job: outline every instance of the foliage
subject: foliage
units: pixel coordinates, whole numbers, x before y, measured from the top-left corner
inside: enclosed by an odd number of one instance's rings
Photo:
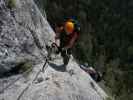
[[[77,44],[74,49],[74,54],[77,59],[82,63],[87,61],[90,65],[92,65],[100,70],[104,70],[105,74],[104,80],[106,81],[107,86],[111,88],[112,95],[114,95],[116,100],[127,100],[126,97],[129,100],[133,99],[132,95],[133,87],[132,88],[133,80],[133,45],[132,47],[133,41],[133,19],[132,21],[133,15],[133,4],[132,0],[101,0],[103,1],[95,0],[44,0],[48,2],[45,5],[46,12],[50,23],[53,28],[57,25],[55,24],[62,22],[63,19],[67,16],[76,16],[79,21],[81,25],[81,29],[80,38]],[[105,57],[101,57],[102,54]],[[99,66],[103,66],[100,69]],[[101,62],[103,63],[98,63]]]
[[[8,7],[11,8],[15,8],[16,6],[16,0],[8,0]]]
[[[114,100],[110,97],[108,97],[104,100]]]
[[[32,62],[28,61],[21,61],[23,62],[18,62],[18,64],[14,67],[16,68],[12,70],[15,72],[16,70],[16,72],[21,73],[27,72],[27,75],[32,71],[33,67],[33,66]]]

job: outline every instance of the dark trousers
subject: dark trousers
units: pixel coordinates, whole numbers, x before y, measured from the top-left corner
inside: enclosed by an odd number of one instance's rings
[[[69,62],[70,56],[72,53],[72,52],[71,48],[66,50],[62,50],[62,47],[58,47],[58,51],[54,52],[57,54],[61,53],[61,57],[62,55],[64,65],[67,66],[68,62]],[[50,58],[52,50],[52,48],[48,46],[46,46],[48,53],[48,57]]]
[[[71,49],[63,50],[61,50],[63,49],[59,47],[58,50],[59,50],[58,53],[60,52],[63,59],[63,62],[66,67],[68,63],[69,61],[71,53],[72,55],[72,50]]]

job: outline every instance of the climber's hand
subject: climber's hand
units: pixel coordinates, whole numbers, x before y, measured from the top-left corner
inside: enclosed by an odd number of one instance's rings
[[[63,47],[65,48],[62,48],[62,51],[67,51],[67,48]]]
[[[56,43],[52,43],[51,46],[52,47],[58,47]]]

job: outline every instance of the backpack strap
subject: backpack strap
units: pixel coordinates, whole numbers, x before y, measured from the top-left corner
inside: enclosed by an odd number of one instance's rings
[[[74,23],[75,30],[74,31],[79,33],[80,31],[80,25],[78,21],[74,19],[70,19],[72,20],[70,21]]]

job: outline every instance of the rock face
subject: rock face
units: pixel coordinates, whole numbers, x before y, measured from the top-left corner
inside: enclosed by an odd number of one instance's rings
[[[52,41],[52,37],[54,34],[52,30],[49,26],[46,20],[45,20],[32,0],[15,0],[15,7],[13,8],[9,8],[7,7],[8,3],[7,0],[0,0],[0,75],[1,77],[3,73],[10,70],[14,67],[19,63],[26,60],[30,60],[35,63],[40,63],[38,62],[42,61],[42,54],[40,54],[40,51],[44,53],[43,54],[46,52],[43,52],[45,48],[45,44],[51,41]]]
[[[59,55],[59,59],[55,59],[54,61],[49,61],[46,68],[45,72],[41,72],[42,67],[44,63],[44,59],[43,58],[47,53],[45,49],[45,45],[50,45],[51,43],[54,39],[54,33],[53,31],[46,20],[41,14],[37,7],[32,0],[16,0],[16,7],[14,8],[7,8],[7,1],[5,0],[0,0],[0,75],[3,76],[3,73],[7,72],[15,67],[18,63],[29,60],[33,62],[34,63],[34,67],[31,73],[25,75],[20,74],[9,76],[11,77],[6,77],[0,78],[0,100],[104,100],[107,96],[105,92],[92,80],[90,76],[80,69],[79,65],[71,58],[69,63],[67,67],[67,72],[62,72],[62,60]]]
[[[82,70],[80,68],[76,62],[72,59],[70,61],[67,67],[68,72],[63,72],[59,69],[64,66],[59,66],[62,64],[62,60],[61,59],[57,59],[46,65],[48,66],[44,73],[42,72],[41,71],[35,81],[34,79],[40,69],[42,68],[43,64],[36,65],[36,66],[33,71],[28,77],[19,79],[12,85],[3,91],[0,97],[3,100],[103,100],[105,99],[107,95],[105,93],[91,78],[91,77]],[[18,77],[20,76],[13,76],[11,77],[3,80],[3,83],[5,83],[5,87]],[[28,85],[28,89],[27,87]]]

